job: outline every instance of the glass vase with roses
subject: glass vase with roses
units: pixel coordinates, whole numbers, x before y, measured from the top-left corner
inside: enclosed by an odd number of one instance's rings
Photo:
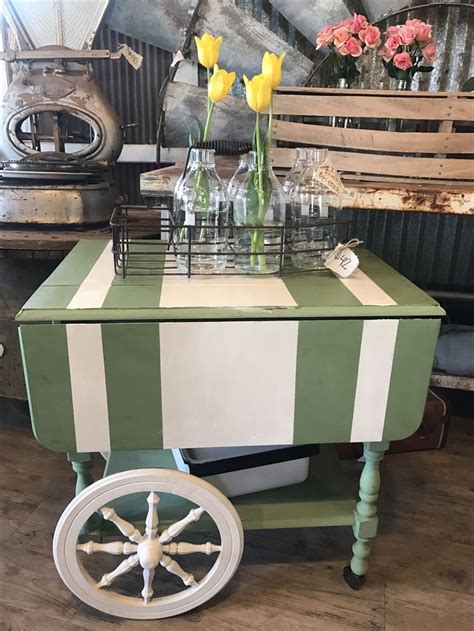
[[[398,80],[398,88],[409,90],[414,75],[418,72],[428,73],[433,70],[432,62],[436,59],[436,47],[432,40],[432,26],[418,19],[409,19],[402,25],[390,26],[385,33],[385,42],[379,52],[390,77]]]
[[[330,51],[324,62],[331,64],[338,80],[338,85],[350,87],[360,74],[357,64],[357,60],[366,50],[379,48],[381,41],[381,34],[379,28],[369,24],[365,16],[355,13],[353,17],[325,27],[319,32],[316,39],[317,50],[326,45]]]

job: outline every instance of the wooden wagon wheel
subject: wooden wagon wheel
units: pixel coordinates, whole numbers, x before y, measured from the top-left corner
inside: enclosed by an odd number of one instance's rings
[[[230,501],[212,485],[192,475],[172,470],[158,469],[143,469],[123,472],[109,476],[93,484],[79,494],[66,508],[56,527],[53,544],[54,559],[58,572],[68,588],[85,603],[105,613],[131,619],[150,619],[165,618],[186,612],[204,603],[222,589],[232,577],[238,566],[243,552],[243,531],[239,516]],[[102,513],[103,517],[113,523],[129,541],[115,541],[108,543],[77,543],[81,529],[94,511]],[[121,518],[109,504],[127,495],[146,492],[148,507],[144,502],[145,530],[143,534],[131,523]],[[160,492],[185,498],[197,506],[159,533],[159,510]],[[220,545],[210,543],[194,544],[175,540],[192,522],[197,522],[205,512],[212,519],[220,535]],[[84,554],[100,554],[125,555],[124,560],[112,571],[103,575],[98,582],[92,578],[81,561]],[[176,557],[190,554],[216,555],[216,559],[210,570],[198,581],[176,561]],[[137,566],[141,566],[143,575],[143,588],[140,594],[131,596],[118,593],[111,587],[116,578],[130,571]],[[182,591],[164,597],[153,593],[153,579],[158,566],[163,567],[155,583],[165,579],[168,572],[178,576],[184,585]]]

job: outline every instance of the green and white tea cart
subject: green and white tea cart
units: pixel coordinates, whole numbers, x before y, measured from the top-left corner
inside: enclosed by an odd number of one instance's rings
[[[427,295],[367,250],[359,249],[360,267],[349,279],[339,279],[329,271],[273,277],[228,276],[187,278],[178,276],[115,276],[110,241],[82,240],[18,314],[25,375],[36,439],[50,450],[66,452],[78,477],[76,496],[62,514],[54,535],[53,554],[62,580],[79,599],[103,612],[132,619],[162,618],[189,611],[210,599],[228,582],[238,568],[243,548],[243,529],[351,526],[355,537],[352,559],[343,574],[351,587],[358,588],[367,571],[370,542],[376,535],[379,464],[390,440],[404,439],[418,428],[423,413],[442,309]],[[300,484],[229,499],[207,481],[177,470],[171,449],[184,448],[303,444],[320,443],[320,453],[312,457],[309,478]],[[363,442],[365,458],[358,503],[339,466],[333,443]],[[90,471],[92,452],[106,453],[107,462],[104,479],[92,483]]]

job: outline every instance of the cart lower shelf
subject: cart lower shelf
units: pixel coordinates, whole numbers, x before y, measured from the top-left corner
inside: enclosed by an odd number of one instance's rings
[[[318,456],[311,457],[309,477],[304,483],[232,498],[230,498],[241,519],[244,529],[262,529],[333,526],[351,526],[353,522],[353,510],[356,502],[352,486],[342,470],[340,463],[334,448],[330,445],[323,445]],[[105,471],[105,476],[132,469],[149,468],[177,469],[171,450],[111,452]],[[160,502],[160,524],[167,525],[182,517],[189,508],[189,502],[181,497],[170,495],[163,495]],[[124,517],[138,525],[143,518],[143,498],[136,494],[117,501],[115,508]],[[201,530],[206,528],[206,520],[201,520],[197,525]]]

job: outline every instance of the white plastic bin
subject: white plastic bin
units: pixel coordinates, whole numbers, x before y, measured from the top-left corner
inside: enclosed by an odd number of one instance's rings
[[[301,483],[309,476],[309,458],[319,452],[319,445],[241,447],[219,448],[173,449],[173,453],[178,469],[205,479],[223,492],[226,496],[231,497]]]

